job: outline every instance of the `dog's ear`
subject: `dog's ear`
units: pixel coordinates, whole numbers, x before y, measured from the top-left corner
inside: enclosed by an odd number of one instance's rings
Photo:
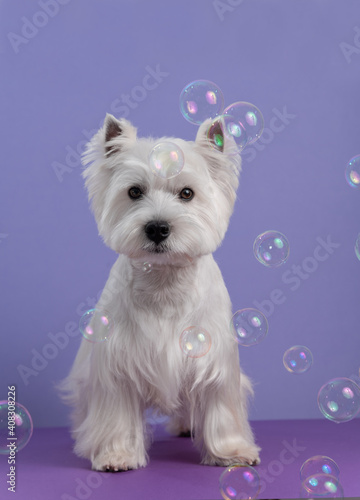
[[[104,210],[107,190],[111,183],[111,178],[118,167],[121,167],[121,153],[130,149],[136,141],[136,128],[128,121],[124,119],[118,120],[110,114],[107,114],[104,121],[103,127],[95,134],[87,145],[82,157],[82,163],[86,168],[83,172],[85,183],[100,233],[102,233]]]
[[[238,177],[241,170],[241,158],[237,150],[235,142],[229,135],[224,133],[224,124],[220,117],[218,120],[208,119],[201,124],[197,133],[195,143],[198,150],[206,160],[210,173],[213,178],[220,186],[223,192],[232,199],[234,199],[235,192],[238,186]]]
[[[104,143],[105,153],[108,157],[114,153],[128,148],[135,143],[136,139],[136,128],[131,125],[131,123],[124,119],[118,120],[111,114],[107,114],[104,123]]]

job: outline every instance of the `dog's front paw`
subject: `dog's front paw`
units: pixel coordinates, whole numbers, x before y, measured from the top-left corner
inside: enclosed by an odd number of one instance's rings
[[[146,459],[135,460],[133,457],[127,457],[119,456],[116,454],[104,453],[100,454],[92,460],[92,470],[102,471],[107,472],[122,472],[139,468],[140,467],[144,467],[146,464]]]
[[[250,465],[252,466],[260,464],[261,461],[259,455],[260,448],[255,445],[247,445],[238,450],[231,456],[216,456],[209,453],[206,454],[201,463],[207,465],[227,466],[235,464]]]

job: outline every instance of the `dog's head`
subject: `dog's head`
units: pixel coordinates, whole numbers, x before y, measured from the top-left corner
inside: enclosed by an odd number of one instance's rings
[[[206,137],[210,121],[202,123],[194,143],[174,138],[163,138],[156,140],[149,138],[137,138],[136,130],[126,119],[117,120],[111,115],[107,115],[103,126],[88,144],[82,162],[86,168],[83,173],[100,234],[110,248],[131,258],[159,264],[169,264],[188,261],[203,255],[212,253],[220,244],[226,232],[235,201],[240,167],[240,156],[227,155],[228,141],[224,136],[218,149],[213,148]],[[153,174],[149,166],[149,156],[154,144],[169,140],[179,146],[184,153],[185,163],[180,174],[170,179],[159,178]],[[217,134],[223,133],[220,125]]]

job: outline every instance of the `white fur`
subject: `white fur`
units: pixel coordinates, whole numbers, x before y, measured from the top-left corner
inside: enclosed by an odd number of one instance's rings
[[[200,126],[195,143],[171,138],[184,151],[185,163],[183,171],[175,178],[167,180],[156,177],[149,168],[148,156],[156,142],[169,139],[136,138],[136,131],[129,122],[107,115],[104,126],[89,143],[84,159],[86,184],[100,234],[108,246],[119,253],[97,307],[108,311],[115,324],[115,332],[107,342],[93,344],[83,339],[71,372],[61,385],[65,400],[74,406],[73,419],[73,434],[76,454],[91,460],[93,470],[123,470],[145,466],[148,459],[147,451],[150,443],[144,416],[145,408],[152,407],[171,417],[168,429],[176,434],[190,430],[202,456],[202,463],[222,466],[237,462],[259,463],[259,448],[255,443],[247,418],[247,398],[252,391],[249,379],[240,372],[237,345],[230,332],[231,303],[219,269],[211,254],[221,243],[227,229],[235,200],[241,157],[227,155],[210,147],[206,138],[207,122]],[[212,341],[211,349],[205,356],[194,359],[185,355],[178,344],[181,331],[192,325],[200,325],[210,333]],[[162,220],[170,223],[171,233],[164,243],[165,253],[154,253],[154,243],[147,238],[143,228],[150,220]],[[136,184],[147,190],[141,200],[131,200],[127,191]],[[122,132],[106,143],[106,131],[109,123],[118,124]],[[186,203],[177,194],[185,187],[192,188],[196,196]],[[152,263],[152,271],[146,274],[142,268],[144,262]]]

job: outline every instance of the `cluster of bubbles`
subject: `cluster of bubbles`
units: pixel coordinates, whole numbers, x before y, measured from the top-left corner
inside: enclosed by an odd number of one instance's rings
[[[313,361],[313,356],[311,352],[306,346],[296,345],[286,350],[283,356],[283,362],[285,367],[288,371],[292,373],[299,374],[303,373],[307,371],[311,368]]]
[[[80,319],[79,324],[79,328],[82,335],[86,340],[92,343],[97,343],[107,341],[112,336],[114,328],[113,322],[109,315],[106,311],[99,308],[95,308],[89,310],[84,313]]]
[[[317,400],[320,411],[326,418],[334,422],[339,423],[350,421],[360,413],[360,387],[352,380],[348,378],[334,378],[322,386],[319,391]]]
[[[332,458],[322,455],[319,455],[308,458],[302,465],[300,470],[301,498],[343,498],[343,488],[340,482],[340,471],[338,466]],[[220,492],[224,500],[253,499],[257,498],[260,491],[261,485],[260,477],[256,469],[250,466],[236,463],[227,467],[221,475],[219,480]]]
[[[213,82],[206,80],[196,80],[185,86],[180,95],[180,111],[184,118],[191,123],[198,126],[208,119],[212,119],[206,134],[210,145],[216,149],[224,150],[225,153],[231,155],[238,154],[245,146],[258,140],[264,128],[264,119],[262,113],[255,105],[243,101],[235,102],[224,109],[224,97],[220,88]],[[170,141],[164,141],[156,144],[150,152],[148,160],[151,171],[157,176],[163,179],[171,179],[178,175],[183,170],[185,159],[181,148],[176,144]]]
[[[360,188],[360,155],[358,155],[354,157],[350,159],[350,160],[346,166],[345,171],[345,176],[346,180],[351,187],[356,188]]]
[[[253,499],[257,498],[261,487],[259,474],[254,467],[238,464],[234,464],[226,468],[219,478],[220,488],[220,492],[224,500]]]
[[[224,108],[224,98],[221,89],[213,82],[206,80],[198,80],[192,82],[185,86],[180,95],[180,111],[184,118],[192,124],[199,125],[207,119],[212,119],[207,132],[207,137],[211,145],[217,149],[223,149],[225,142],[229,141],[229,147],[224,150],[228,154],[238,154],[245,146],[253,143],[260,138],[264,127],[264,119],[260,110],[254,104],[243,101],[238,101]]]
[[[238,344],[248,347],[260,343],[266,336],[268,332],[268,323],[264,314],[258,310],[253,308],[247,308],[236,311],[231,320],[231,329],[233,336]]]
[[[182,351],[190,358],[199,358],[203,356],[209,352],[212,343],[210,334],[206,330],[200,326],[190,326],[183,331],[180,336],[180,346]]]
[[[33,423],[32,418],[28,410],[22,405],[18,403],[13,404],[8,402],[8,400],[0,401],[0,454],[9,454],[10,452],[9,443],[16,441],[16,453],[26,446],[30,440],[33,432]],[[12,411],[15,414],[12,416]]]
[[[286,262],[289,256],[290,248],[288,240],[285,235],[277,231],[272,230],[268,230],[257,236],[254,242],[253,248],[254,254],[257,260],[266,267],[271,267],[273,268],[278,267]]]
[[[343,489],[339,479],[340,471],[335,461],[329,457],[318,455],[310,458],[304,462],[300,470],[301,492],[302,498],[324,497],[329,498],[343,498]]]

